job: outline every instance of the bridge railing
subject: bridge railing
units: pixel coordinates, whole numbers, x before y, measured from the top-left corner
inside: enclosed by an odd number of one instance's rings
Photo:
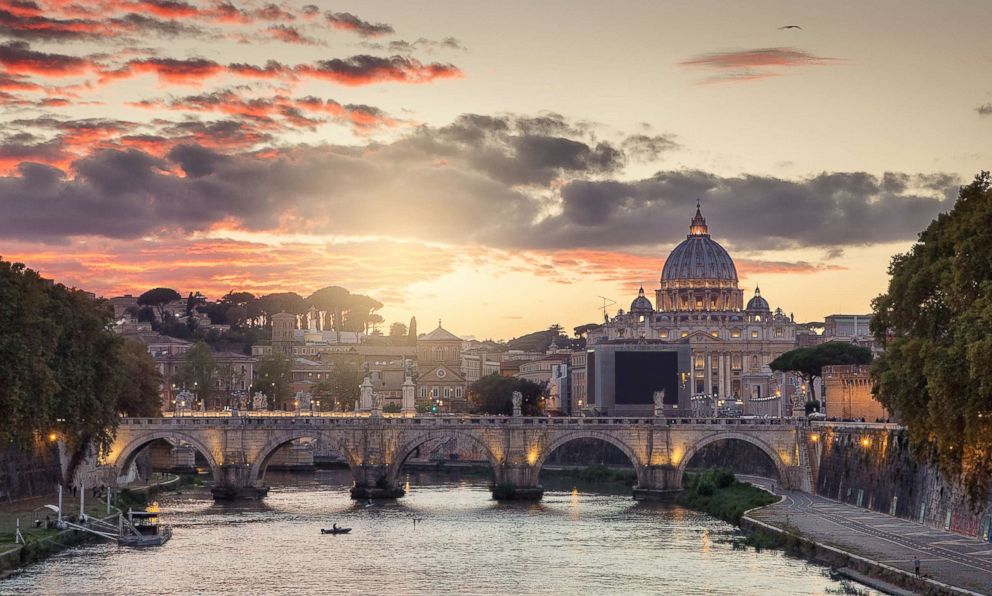
[[[313,427],[365,426],[372,424],[390,426],[434,427],[471,426],[495,426],[516,425],[555,428],[575,428],[629,426],[721,426],[774,427],[804,425],[809,423],[801,419],[757,418],[689,418],[635,417],[527,417],[448,415],[431,415],[410,417],[394,416],[371,417],[367,416],[290,416],[268,413],[233,416],[226,413],[201,413],[196,416],[149,418],[120,418],[120,425],[126,427],[187,427],[210,426],[243,427],[276,426]]]

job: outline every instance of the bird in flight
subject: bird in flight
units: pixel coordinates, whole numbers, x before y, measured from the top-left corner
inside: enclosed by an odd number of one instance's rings
[[[802,26],[796,25],[786,25],[778,28],[779,30],[792,29],[796,29],[803,30]]]

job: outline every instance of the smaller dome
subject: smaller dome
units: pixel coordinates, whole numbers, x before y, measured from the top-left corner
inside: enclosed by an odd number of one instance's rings
[[[637,296],[631,304],[629,312],[633,314],[650,314],[653,310],[653,306],[650,300],[645,295],[643,287],[641,287]]]
[[[761,295],[760,288],[756,287],[754,296],[748,302],[746,306],[746,310],[751,311],[769,311],[770,309],[769,303]]]

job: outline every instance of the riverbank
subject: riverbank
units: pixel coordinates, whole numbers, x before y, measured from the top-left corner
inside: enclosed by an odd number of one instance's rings
[[[830,566],[843,575],[889,593],[959,594],[992,594],[992,544],[944,531],[931,529],[913,522],[796,491],[779,491],[775,503],[745,512],[741,517],[740,527],[749,533],[775,537],[793,554]],[[921,578],[914,574],[914,559],[921,561]],[[770,481],[754,479],[759,484],[770,485]]]
[[[16,573],[23,567],[38,562],[72,547],[100,539],[92,534],[77,530],[59,530],[54,527],[56,514],[44,506],[57,504],[57,493],[3,504],[0,508],[0,580]],[[134,483],[118,493],[108,511],[106,501],[90,498],[85,499],[85,515],[117,525],[117,514],[130,508],[143,509],[154,495],[163,490],[174,490],[180,487],[182,480],[178,475],[161,475],[143,483]],[[63,495],[63,517],[70,520],[78,520],[80,512],[78,497]],[[24,544],[15,543],[15,534],[18,519]],[[37,527],[35,520],[41,523]]]

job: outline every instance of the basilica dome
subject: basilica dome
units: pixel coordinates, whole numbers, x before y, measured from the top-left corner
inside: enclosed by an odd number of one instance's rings
[[[743,309],[743,293],[738,287],[738,275],[733,259],[721,245],[710,237],[708,227],[697,202],[697,210],[690,224],[690,231],[685,240],[671,251],[662,269],[660,286],[656,293],[656,310],[662,312],[710,311],[739,312]]]
[[[690,233],[685,240],[673,249],[663,267],[661,279],[663,285],[667,282],[680,282],[692,280],[722,280],[736,283],[738,280],[736,268],[732,259],[726,250],[710,237],[706,223],[697,204],[697,210],[690,226]]]
[[[770,306],[766,299],[761,296],[760,288],[756,287],[754,296],[747,302],[746,310],[751,311],[770,311]]]

